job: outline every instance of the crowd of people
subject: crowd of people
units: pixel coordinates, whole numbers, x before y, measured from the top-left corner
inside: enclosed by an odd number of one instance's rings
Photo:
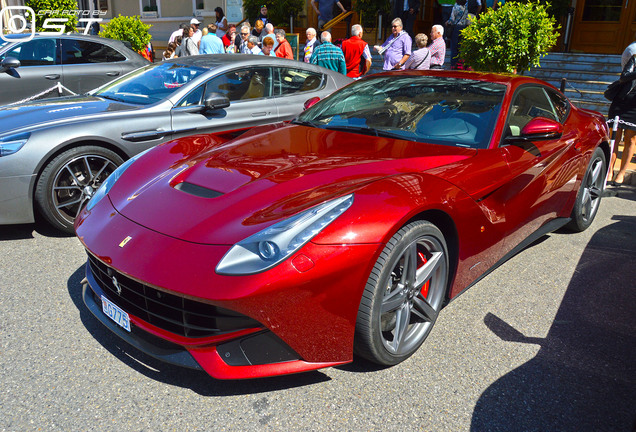
[[[247,22],[242,22],[237,35],[237,25],[229,24],[222,7],[216,7],[215,12],[216,23],[212,23],[201,29],[201,22],[196,18],[192,18],[189,24],[182,24],[180,28],[172,33],[169,39],[167,47],[162,56],[163,60],[181,57],[203,54],[212,54],[235,53],[274,56],[293,59],[293,52],[289,43],[286,39],[284,30],[275,28],[269,21],[267,15],[267,6],[263,5],[253,27]]]
[[[414,23],[420,7],[420,0],[394,0],[393,5],[393,19],[391,23],[391,33],[384,43],[373,47],[384,59],[383,70],[428,69],[443,69],[448,44],[452,53],[451,68],[458,68],[458,49],[461,38],[461,32],[482,9],[482,0],[438,0],[441,6],[443,24],[433,25],[429,34],[413,34]],[[272,56],[293,59],[294,54],[284,30],[275,28],[268,18],[267,6],[263,5],[253,27],[248,21],[241,23],[237,33],[237,26],[229,24],[221,6],[215,9],[216,21],[200,30],[201,22],[193,17],[189,24],[184,24],[170,36],[168,47],[163,54],[163,59],[203,54],[237,53]],[[306,42],[300,49],[300,60],[325,67],[356,79],[368,73],[371,67],[372,58],[369,46],[362,38],[364,30],[358,23],[347,29],[348,37],[338,46],[333,43],[331,33],[327,30],[319,33],[312,26],[306,30]],[[348,12],[343,3],[350,7],[350,2],[343,0],[311,0],[311,4],[318,17],[318,29],[334,18],[334,13]],[[484,8],[489,3],[484,0]]]

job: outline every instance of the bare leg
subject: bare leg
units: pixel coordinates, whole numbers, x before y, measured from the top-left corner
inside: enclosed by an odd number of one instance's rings
[[[619,128],[618,127],[614,141],[614,147],[613,152],[610,158],[610,162],[608,166],[608,175],[607,180],[610,181],[613,179],[614,173],[614,165],[618,156],[618,148],[621,141],[623,137],[623,129]]]
[[[633,156],[636,149],[636,131],[630,130],[625,130],[624,137],[624,148],[621,160],[621,166],[619,171],[616,177],[615,182],[619,184],[623,183],[627,167]]]

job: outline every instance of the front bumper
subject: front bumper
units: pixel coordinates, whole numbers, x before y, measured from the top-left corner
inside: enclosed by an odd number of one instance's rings
[[[87,264],[87,284],[84,290],[84,300],[90,310],[100,321],[133,346],[158,359],[187,367],[201,368],[215,378],[226,379],[252,378],[300,372],[348,363],[353,359],[353,337],[359,303],[378,245],[317,245],[310,243],[298,252],[310,258],[315,265],[311,268],[296,269],[293,257],[267,272],[248,276],[221,276],[214,272],[215,265],[230,247],[188,243],[141,227],[117,213],[106,198],[92,211],[90,228],[81,222],[76,226],[78,235],[92,256],[121,275],[174,296],[209,304],[244,315],[258,324],[242,330],[204,337],[192,338],[170,332],[152,325],[128,311],[133,328],[131,334],[120,328],[101,312],[99,298],[104,293]],[[133,239],[123,247],[118,246],[127,235]]]

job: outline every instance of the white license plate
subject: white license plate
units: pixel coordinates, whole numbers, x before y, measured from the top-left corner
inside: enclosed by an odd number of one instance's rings
[[[131,331],[129,315],[124,311],[105,297],[102,294],[101,298],[102,304],[102,309],[104,313],[116,323],[120,326],[125,329],[129,332]]]

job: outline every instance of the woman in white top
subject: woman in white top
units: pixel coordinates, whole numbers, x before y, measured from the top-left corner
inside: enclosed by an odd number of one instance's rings
[[[222,8],[218,6],[215,10],[216,18],[216,27],[217,25],[216,36],[222,38],[226,33],[228,29],[228,23]]]

